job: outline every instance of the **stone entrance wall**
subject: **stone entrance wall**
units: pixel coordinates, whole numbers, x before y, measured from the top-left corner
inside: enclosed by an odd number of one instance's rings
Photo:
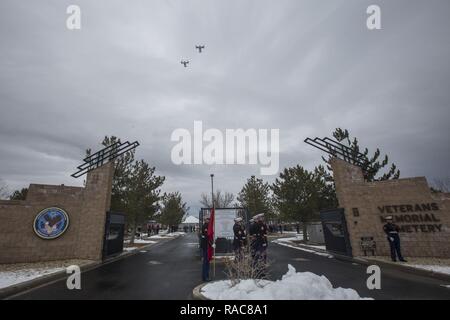
[[[101,260],[106,214],[110,207],[112,181],[114,169],[113,163],[109,163],[88,173],[85,187],[77,187],[31,184],[25,201],[0,201],[0,263],[15,263],[72,259]],[[37,236],[33,229],[34,218],[42,210],[50,207],[58,207],[66,211],[69,217],[70,223],[66,232],[56,239],[46,240]]]
[[[373,237],[376,242],[377,250],[377,255],[390,256],[390,251],[386,236],[383,231],[384,217],[390,215],[394,216],[394,222],[402,229],[400,234],[403,254],[407,257],[431,257],[450,258],[450,193],[432,193],[424,177],[372,182],[365,182],[361,168],[352,165],[340,159],[333,159],[331,163],[340,207],[344,208],[354,256],[363,256],[360,246],[361,237]]]

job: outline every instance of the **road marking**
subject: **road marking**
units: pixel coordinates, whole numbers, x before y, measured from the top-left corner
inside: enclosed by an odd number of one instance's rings
[[[159,265],[163,263],[156,261],[155,261],[149,261],[148,264],[155,265]]]
[[[334,258],[334,256],[330,254],[326,253],[319,252],[311,249],[307,249],[303,247],[297,246],[292,245],[284,242],[280,242],[276,240],[272,241],[272,243],[273,243],[294,249],[303,251],[317,255],[322,256],[329,258]]]
[[[305,262],[307,261],[310,261],[310,259],[302,258],[295,258],[291,260]]]

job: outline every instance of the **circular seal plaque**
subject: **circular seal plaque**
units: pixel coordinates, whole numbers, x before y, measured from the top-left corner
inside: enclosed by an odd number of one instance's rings
[[[36,234],[40,237],[44,239],[54,239],[60,236],[65,232],[68,227],[69,223],[69,218],[67,213],[63,210],[59,208],[55,207],[51,207],[43,210],[36,215],[34,222],[33,227]]]

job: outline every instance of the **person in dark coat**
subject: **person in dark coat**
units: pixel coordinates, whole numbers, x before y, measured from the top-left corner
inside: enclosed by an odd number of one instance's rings
[[[388,215],[385,219],[387,223],[383,226],[383,229],[387,236],[387,239],[389,243],[390,247],[391,254],[391,258],[393,262],[396,262],[398,256],[399,261],[403,262],[407,262],[403,257],[401,253],[401,249],[399,233],[400,228],[395,224],[393,222],[393,217]]]
[[[152,234],[152,227],[154,227],[150,224],[148,224],[147,227],[147,237],[150,237]]]
[[[253,258],[256,252],[256,244],[255,240],[256,228],[256,223],[253,217],[249,221],[249,230],[250,244],[251,254]]]
[[[210,281],[209,274],[210,268],[210,264],[208,258],[208,245],[209,247],[208,239],[208,235],[209,217],[205,218],[205,222],[204,222],[200,231],[200,245],[202,253],[202,281],[206,282]]]
[[[242,256],[242,251],[245,245],[246,239],[246,232],[245,228],[242,223],[243,219],[240,217],[238,217],[234,219],[235,223],[233,227],[234,238],[233,243],[233,247],[235,254],[235,259],[240,259]]]
[[[262,260],[263,260],[265,264],[267,260],[267,254],[268,238],[267,240],[268,229],[267,225],[264,220],[264,213],[262,213],[258,215],[257,226],[258,226],[257,233],[257,238],[259,255]]]
[[[267,259],[267,243],[268,245],[267,236],[268,228],[264,221],[264,213],[253,216],[254,223],[251,230],[252,248],[252,257],[255,265],[257,265],[259,260],[261,260],[265,263]]]

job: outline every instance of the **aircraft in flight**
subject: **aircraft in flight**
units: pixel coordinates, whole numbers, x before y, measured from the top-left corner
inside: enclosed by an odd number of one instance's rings
[[[205,46],[204,45],[200,46],[202,45],[198,46],[196,46],[196,48],[199,52],[200,54],[204,48],[205,50]]]

